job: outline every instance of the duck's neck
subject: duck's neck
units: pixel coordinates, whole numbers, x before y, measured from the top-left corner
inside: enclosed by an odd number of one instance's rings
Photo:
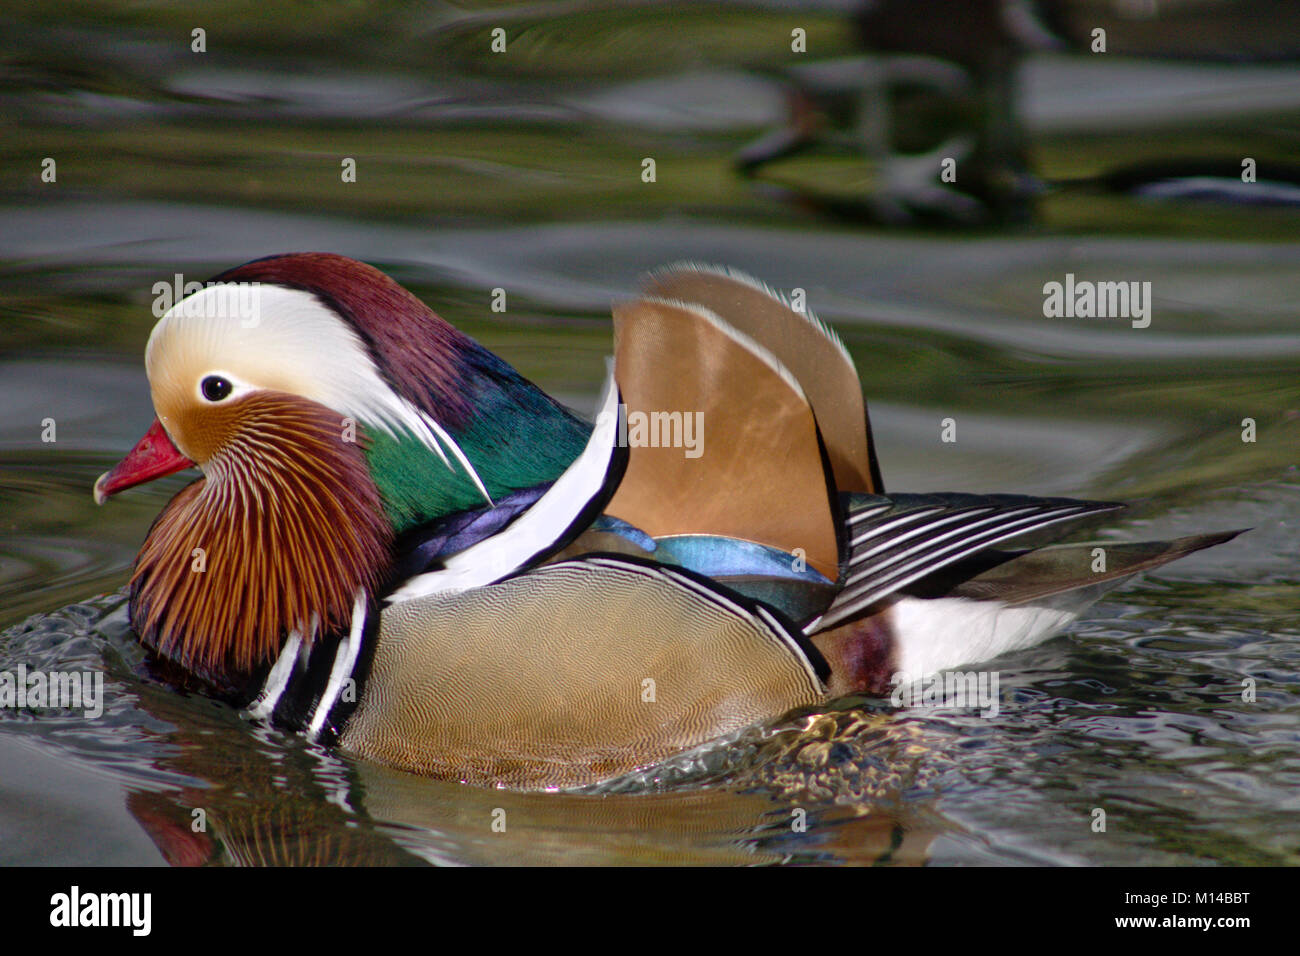
[[[226,444],[219,458],[205,465],[205,477],[183,489],[157,518],[140,552],[132,580],[131,623],[144,643],[170,662],[224,690],[241,685],[276,658],[288,634],[297,631],[309,645],[314,635],[347,627],[358,589],[372,594],[388,572],[393,534],[359,445],[341,436],[336,414],[310,402],[281,393],[256,393],[243,400],[238,410],[242,430]]]
[[[484,488],[494,502],[516,490],[555,481],[583,450],[591,429],[499,358],[471,341],[456,364],[459,397],[464,400],[463,410],[443,425],[476,473],[478,482],[452,451],[444,447],[447,463],[427,444],[406,436],[398,439],[371,428],[366,451],[374,479],[395,532],[401,533],[444,516],[485,506]]]

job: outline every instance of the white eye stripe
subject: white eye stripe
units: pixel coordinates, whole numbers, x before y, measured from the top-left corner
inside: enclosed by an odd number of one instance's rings
[[[196,396],[203,405],[212,406],[253,391],[272,389],[302,396],[399,440],[409,435],[435,453],[452,473],[465,472],[486,502],[492,499],[466,454],[436,418],[397,393],[381,377],[359,334],[311,292],[274,285],[259,285],[250,300],[256,307],[255,321],[239,321],[219,307],[233,284],[207,287],[174,306],[158,321],[146,347],[146,365],[152,384],[157,377]],[[215,403],[202,395],[202,379],[219,374],[233,385],[231,394]],[[226,371],[233,366],[242,369],[242,377]],[[215,305],[209,309],[207,300],[216,298]]]

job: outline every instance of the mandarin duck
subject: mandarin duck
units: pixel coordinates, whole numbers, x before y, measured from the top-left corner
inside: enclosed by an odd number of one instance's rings
[[[857,372],[832,329],[751,278],[726,269],[681,264],[648,276],[640,295],[614,307],[614,355],[594,423],[584,422],[374,267],[334,254],[291,254],[257,260],[226,272],[161,315],[144,351],[156,419],[138,444],[94,485],[96,502],[142,482],[196,466],[203,474],[172,498],[147,533],[129,585],[129,620],[161,674],[246,708],[252,717],[400,769],[482,785],[566,789],[607,780],[800,708],[852,693],[883,695],[892,685],[1036,644],[1069,624],[1103,592],[1137,573],[1230,538],[1233,532],[1138,544],[1107,543],[1105,570],[1095,570],[1094,544],[997,550],[998,542],[1121,507],[1113,503],[999,494],[885,494]]]

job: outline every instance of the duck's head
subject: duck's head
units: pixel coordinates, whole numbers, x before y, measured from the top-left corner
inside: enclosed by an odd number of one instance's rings
[[[163,314],[146,346],[146,366],[157,419],[135,448],[94,486],[97,501],[137,484],[195,466],[204,474],[175,497],[156,520],[138,556],[132,582],[131,619],[146,646],[218,686],[237,686],[274,659],[287,635],[296,631],[304,640],[346,625],[358,590],[374,595],[388,573],[395,536],[442,515],[488,504],[494,495],[554,478],[584,439],[584,429],[499,360],[450,326],[389,277],[367,265],[337,255],[301,254],[259,260],[229,271]],[[531,410],[568,436],[567,448],[526,446],[532,429],[518,420]]]

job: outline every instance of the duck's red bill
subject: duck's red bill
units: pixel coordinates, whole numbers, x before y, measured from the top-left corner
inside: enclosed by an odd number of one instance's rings
[[[195,463],[179,453],[156,417],[147,432],[119,464],[99,477],[95,484],[93,494],[97,504],[102,504],[111,495],[121,490],[165,476],[187,468],[195,467]]]

